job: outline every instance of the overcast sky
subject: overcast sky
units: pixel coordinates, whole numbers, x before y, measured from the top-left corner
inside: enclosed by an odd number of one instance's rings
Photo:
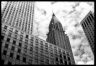
[[[64,30],[68,36],[69,38],[73,53],[76,64],[94,64],[94,57],[91,49],[84,33],[82,28],[80,24],[81,20],[85,17],[90,10],[94,13],[94,2],[35,2],[35,13],[33,27],[33,35],[35,35],[45,40],[46,40],[47,36],[46,35],[49,31],[49,29],[48,29],[50,21],[51,21],[52,15],[54,13],[62,25]],[[7,2],[3,2],[2,6],[2,10],[3,9],[6,3]]]

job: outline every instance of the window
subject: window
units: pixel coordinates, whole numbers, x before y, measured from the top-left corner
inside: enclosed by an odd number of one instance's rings
[[[3,54],[6,55],[7,53],[6,49],[5,51],[4,49]]]
[[[20,35],[20,41],[24,40],[23,39],[23,35]]]
[[[36,39],[35,42],[38,43],[38,39]]]
[[[32,63],[32,58],[30,58],[29,61],[30,62]]]
[[[17,41],[13,40],[13,44],[16,44],[16,42]]]
[[[4,64],[4,60],[1,60],[1,65]]]
[[[17,55],[16,59],[19,60],[20,60],[20,55]]]
[[[26,62],[26,58],[24,56],[23,58],[23,62]]]
[[[10,62],[8,62],[8,65],[12,65],[12,63]]]
[[[60,58],[60,63],[63,64],[63,60],[61,59]]]
[[[28,35],[26,35],[26,38],[28,38]]]
[[[7,42],[10,42],[10,38],[7,38]]]
[[[64,63],[65,61],[65,65],[67,65],[67,61],[65,59]]]
[[[4,38],[5,37],[1,35],[1,39],[3,40]]]
[[[13,57],[13,53],[10,53],[10,57],[14,58]]]
[[[69,56],[68,59],[69,62],[71,60]]]
[[[62,58],[62,54],[60,54],[60,58]]]
[[[7,29],[7,26],[5,24],[4,29]]]
[[[18,53],[21,53],[21,49],[18,48]]]
[[[49,64],[49,59],[45,59],[45,63],[48,64]]]
[[[26,39],[25,38],[25,43],[28,44],[28,40]]]
[[[17,39],[17,34],[15,34],[14,37],[14,39]]]
[[[12,50],[13,50],[14,52],[15,48],[13,45],[11,49]]]
[[[26,48],[28,47],[25,43],[24,48],[24,49],[28,49]]]
[[[58,62],[58,57],[56,57],[56,62]]]
[[[13,30],[13,28],[10,28],[9,32],[12,32]]]
[[[5,48],[9,49],[8,48],[8,44],[5,44]]]
[[[34,50],[33,49],[32,45],[30,48],[30,51]]]
[[[10,38],[12,33],[10,32],[9,32],[8,35]]]
[[[22,43],[19,43],[19,47],[23,46],[22,45]]]

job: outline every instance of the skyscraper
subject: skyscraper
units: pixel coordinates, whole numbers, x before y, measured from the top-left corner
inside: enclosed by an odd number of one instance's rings
[[[33,20],[34,13],[33,15],[34,11],[34,2],[7,2],[7,3],[4,9],[3,8],[2,17],[2,24],[5,24],[17,29],[18,31],[22,31],[24,33],[28,34],[32,34]]]
[[[73,60],[73,57],[70,56],[73,56],[69,53],[70,52],[66,50],[51,43],[49,43],[41,39],[36,36],[32,35],[33,22],[34,20],[33,21],[34,13],[34,2],[7,2],[7,6],[6,4],[5,8],[2,13],[2,25],[1,42],[2,46],[1,51],[1,58],[2,62],[0,62],[7,65],[8,64],[13,65],[17,64],[18,65],[22,64],[27,65],[34,64],[41,65],[39,64],[47,65],[51,64],[56,65],[73,65],[75,64]]]
[[[84,31],[88,41],[91,47],[93,53],[94,55],[94,16],[92,12],[90,11],[81,22],[82,27]]]
[[[51,21],[49,27],[49,34],[48,32],[46,41],[60,47],[69,52],[72,59],[73,59],[73,63],[75,63],[73,56],[72,50],[69,40],[68,36],[67,36],[63,30],[61,23],[59,22],[54,13],[53,13]]]

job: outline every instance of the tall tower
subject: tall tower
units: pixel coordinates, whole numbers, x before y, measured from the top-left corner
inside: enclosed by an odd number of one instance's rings
[[[54,13],[53,13],[51,21],[49,27],[49,34],[48,32],[46,41],[53,44],[58,46],[69,52],[71,57],[72,57],[74,64],[75,62],[73,56],[72,50],[71,47],[68,36],[67,36],[63,30],[61,23],[59,22]]]
[[[19,1],[8,1],[6,5],[2,12],[2,26],[1,41],[2,46],[1,50],[2,48],[1,53],[2,63],[7,64],[21,64],[19,63],[23,64],[25,62],[26,64],[26,57],[28,56],[22,56],[26,54],[23,53],[27,53],[27,49],[29,44],[28,45],[29,38],[32,34],[33,23],[34,11],[34,2],[30,2],[26,1],[27,2]],[[32,44],[31,42],[30,44]],[[22,62],[21,60],[22,58]]]
[[[84,31],[88,41],[91,47],[93,53],[94,55],[94,16],[92,12],[90,11],[81,22],[82,27]]]
[[[33,20],[34,13],[33,15],[34,11],[34,2],[7,2],[7,3],[4,9],[3,8],[2,17],[2,24],[5,24],[17,29],[18,31],[22,31],[24,33],[28,34],[32,34]]]

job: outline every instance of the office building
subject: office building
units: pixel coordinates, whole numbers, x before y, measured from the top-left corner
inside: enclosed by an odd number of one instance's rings
[[[81,22],[81,25],[85,33],[87,39],[89,43],[93,53],[94,55],[94,30],[95,32],[94,27],[94,14],[90,11],[84,18]]]
[[[49,25],[49,34],[48,32],[46,41],[60,47],[68,51],[69,51],[70,55],[73,60],[74,65],[75,63],[73,55],[72,50],[68,36],[66,35],[64,30],[63,29],[61,24],[57,18],[54,13],[53,13],[51,21]]]
[[[17,65],[15,64],[20,65],[20,64],[23,65],[44,65],[42,64],[47,65],[70,65],[74,64],[73,62],[73,58],[70,56],[72,56],[70,52],[62,48],[57,45],[55,45],[51,43],[45,41],[41,39],[36,36],[32,35],[32,31],[34,19],[33,16],[34,18],[34,2],[19,2],[13,1],[15,2],[7,2],[7,3],[2,13],[2,25],[1,29],[2,27],[1,34],[1,45],[2,43],[1,50],[1,63],[5,65]]]

